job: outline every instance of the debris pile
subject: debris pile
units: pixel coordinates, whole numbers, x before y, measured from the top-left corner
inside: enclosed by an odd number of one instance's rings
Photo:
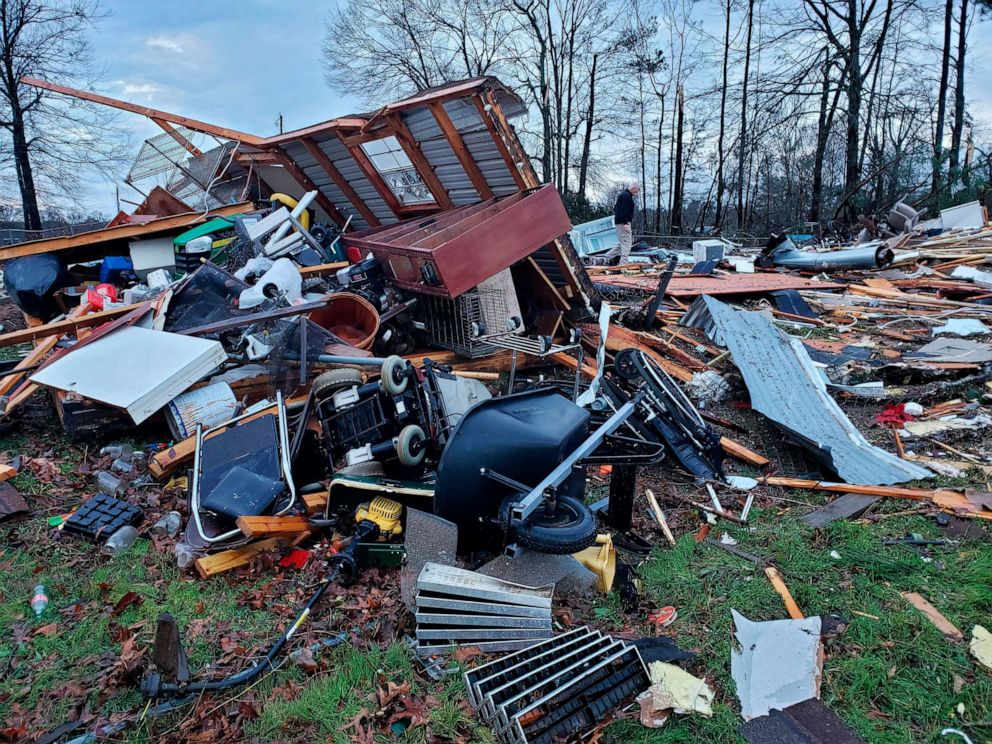
[[[761,248],[719,239],[635,251],[629,265],[605,265],[596,255],[612,247],[600,222],[572,227],[556,189],[539,183],[505,117],[524,110],[515,95],[489,78],[427,92],[361,117],[343,119],[273,138],[235,137],[227,167],[213,178],[247,198],[197,213],[165,190],[103,230],[4,248],[5,288],[27,322],[0,335],[0,347],[20,352],[1,370],[2,420],[29,429],[59,421],[69,439],[84,444],[87,485],[59,504],[46,540],[89,540],[120,562],[137,539],[170,556],[191,581],[280,565],[302,573],[294,618],[253,665],[220,678],[217,670],[190,669],[176,620],[163,613],[151,658],[131,669],[154,717],[279,668],[327,594],[370,593],[355,602],[376,630],[327,620],[337,646],[352,636],[377,645],[405,635],[424,674],[445,677],[447,658],[469,663],[465,692],[480,721],[506,742],[587,742],[615,718],[668,727],[675,717],[709,717],[729,700],[677,645],[678,608],[644,605],[641,571],[653,555],[697,543],[755,564],[777,607],[759,622],[722,606],[736,637],[728,659],[747,741],[861,741],[819,698],[830,616],[805,617],[786,568],[746,549],[756,502],[765,521],[781,488],[839,494],[839,498],[802,518],[813,530],[878,509],[879,500],[906,500],[918,514],[992,520],[992,493],[940,484],[974,470],[992,474],[987,432],[992,421],[992,228],[980,206],[962,205],[926,223],[908,205],[897,205],[883,233],[852,245],[811,247],[782,232]],[[954,643],[966,636],[921,595],[902,595]],[[18,523],[32,507],[5,483],[0,517]],[[989,633],[976,623],[969,646],[978,664],[989,666]],[[116,735],[139,717],[92,722],[92,735]],[[368,142],[379,142],[403,171],[380,172]],[[292,651],[303,669],[319,669],[312,642]],[[944,543],[910,535],[885,544],[928,549]],[[622,628],[620,614],[646,617],[653,634]],[[11,456],[0,468],[0,481],[16,476],[24,462]],[[441,142],[455,155],[444,169],[429,160]],[[420,725],[418,715],[396,715],[389,725]],[[34,594],[60,604],[50,581]],[[31,457],[34,470],[55,467]]]

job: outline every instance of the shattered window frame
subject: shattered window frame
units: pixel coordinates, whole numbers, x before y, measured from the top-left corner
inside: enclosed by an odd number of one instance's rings
[[[399,201],[403,206],[416,205],[436,205],[436,200],[412,162],[403,149],[395,135],[386,136],[362,143],[360,146],[376,170]]]

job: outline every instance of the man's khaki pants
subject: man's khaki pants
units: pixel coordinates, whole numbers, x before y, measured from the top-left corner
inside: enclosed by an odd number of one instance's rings
[[[632,244],[632,234],[631,225],[629,224],[615,224],[615,228],[618,241],[618,245],[606,253],[605,260],[612,260],[614,257],[619,256],[619,263],[623,264],[628,262]]]

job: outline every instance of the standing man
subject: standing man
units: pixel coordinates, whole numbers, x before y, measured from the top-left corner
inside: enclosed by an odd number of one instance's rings
[[[611,265],[623,264],[628,262],[632,244],[632,234],[631,225],[635,210],[635,202],[634,198],[640,191],[639,183],[633,182],[625,189],[621,191],[616,200],[614,208],[614,223],[619,245],[617,249],[611,250],[607,256]]]

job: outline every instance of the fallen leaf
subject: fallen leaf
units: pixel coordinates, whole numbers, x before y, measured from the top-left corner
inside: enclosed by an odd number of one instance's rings
[[[304,648],[294,655],[294,660],[297,665],[307,672],[315,672],[320,669],[317,661],[316,661],[310,648]]]
[[[128,591],[121,597],[115,605],[112,611],[112,616],[117,617],[123,613],[129,606],[136,604],[140,604],[143,602],[143,598],[135,592],[131,591]]]
[[[40,635],[50,637],[56,634],[57,630],[57,623],[51,623],[45,625],[38,628],[34,631],[34,635]]]
[[[399,684],[387,680],[385,688],[379,687],[377,691],[380,708],[384,708],[399,696],[408,694],[410,691],[410,683],[407,682]]]

